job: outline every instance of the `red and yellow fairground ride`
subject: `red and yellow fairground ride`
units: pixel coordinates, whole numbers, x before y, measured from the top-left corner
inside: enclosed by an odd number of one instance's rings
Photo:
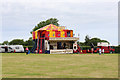
[[[33,32],[32,33],[33,37],[33,41],[35,41],[35,45],[33,47],[32,51],[33,53],[37,53],[41,54],[44,53],[55,54],[70,53],[77,52],[78,48],[77,41],[80,39],[76,37],[73,37],[73,30],[64,29],[66,28],[62,26],[62,27],[57,26],[52,24],[50,24]]]

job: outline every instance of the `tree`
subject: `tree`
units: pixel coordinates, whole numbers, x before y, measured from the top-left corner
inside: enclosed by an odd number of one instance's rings
[[[11,43],[8,44],[13,45],[24,45],[24,40],[22,39],[15,39],[9,42]]]
[[[90,45],[90,39],[89,35],[86,35],[85,38],[85,43],[86,47],[88,45]]]
[[[100,42],[105,42],[110,43],[106,40],[102,40],[99,38],[90,38],[89,35],[86,35],[85,38],[85,42],[77,42],[81,45],[79,46],[91,46],[93,44],[95,46],[97,46],[97,43]]]
[[[34,27],[32,31],[36,31],[36,30],[45,26],[51,24],[58,26],[59,26],[59,25],[58,21],[60,21],[55,18],[51,18],[45,21],[42,21]],[[31,33],[32,33],[32,32],[31,31]]]
[[[100,42],[105,42],[109,43],[109,42],[105,40],[101,40],[100,38],[94,38],[90,39],[90,43],[89,41],[90,44],[93,43],[95,47],[96,45],[97,47],[97,43]]]
[[[8,45],[10,43],[7,41],[5,41],[1,44],[4,45]]]
[[[101,42],[108,42],[106,43],[111,44],[106,40],[101,40]]]
[[[100,38],[94,38],[90,39],[90,42],[88,43],[92,44],[93,42],[94,46],[97,46],[97,43],[102,41],[101,40]]]
[[[33,46],[34,43],[31,36],[29,39],[30,40],[25,41],[24,45],[27,46]]]
[[[80,41],[77,42],[78,46],[86,46],[84,42],[78,42]]]

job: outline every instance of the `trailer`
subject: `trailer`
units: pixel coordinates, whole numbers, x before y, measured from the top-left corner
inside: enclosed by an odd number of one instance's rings
[[[24,49],[22,45],[0,45],[0,53],[7,53],[20,52],[24,52]]]

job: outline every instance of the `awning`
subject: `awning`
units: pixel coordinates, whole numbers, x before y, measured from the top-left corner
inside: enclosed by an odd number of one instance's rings
[[[51,37],[50,36],[49,41],[76,41],[80,39],[77,37]]]

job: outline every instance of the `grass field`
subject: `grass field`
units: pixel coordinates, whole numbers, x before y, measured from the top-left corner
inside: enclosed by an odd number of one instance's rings
[[[116,54],[107,54],[103,55],[93,54],[34,54],[26,55],[23,53],[2,53],[2,77],[5,78],[117,78],[118,76],[118,55]]]

